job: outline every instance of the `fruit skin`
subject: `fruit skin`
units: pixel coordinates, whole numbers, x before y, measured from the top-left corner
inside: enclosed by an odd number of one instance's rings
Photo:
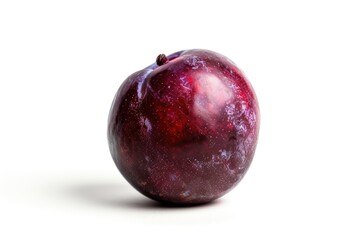
[[[129,76],[120,87],[115,97],[110,111],[108,125],[108,138],[111,155],[117,167],[128,182],[141,193],[150,198],[158,201],[184,205],[199,204],[209,202],[222,196],[229,191],[240,182],[250,165],[254,155],[258,137],[260,117],[258,103],[254,90],[241,72],[231,60],[217,53],[207,50],[196,49],[177,52],[167,56],[167,62],[154,63],[148,67]]]

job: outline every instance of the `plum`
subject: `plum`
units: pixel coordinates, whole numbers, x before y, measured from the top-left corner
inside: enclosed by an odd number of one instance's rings
[[[132,186],[147,197],[162,202],[185,205],[206,203],[221,197],[239,183],[248,169],[254,156],[258,138],[260,118],[257,98],[250,83],[232,61],[220,54],[207,50],[196,49],[177,52],[167,56],[161,53],[155,63],[129,76],[122,84],[117,92],[111,107],[108,123],[108,139],[111,155],[119,171]]]

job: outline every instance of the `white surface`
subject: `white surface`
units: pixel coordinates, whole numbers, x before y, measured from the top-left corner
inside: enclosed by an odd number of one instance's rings
[[[0,239],[158,239],[193,239],[193,235],[206,239],[232,237],[242,239],[359,239],[360,210],[359,97],[360,68],[360,9],[358,1],[250,1],[243,2],[231,1],[78,1],[0,1],[0,12]],[[151,64],[159,53],[169,53],[188,48],[204,48],[222,53],[237,63],[252,83],[258,95],[262,116],[260,139],[253,164],[242,182],[232,192],[213,204],[200,207],[180,209],[158,207],[131,188],[119,174],[112,161],[107,147],[106,132],[107,115],[115,92],[123,80],[133,72]]]

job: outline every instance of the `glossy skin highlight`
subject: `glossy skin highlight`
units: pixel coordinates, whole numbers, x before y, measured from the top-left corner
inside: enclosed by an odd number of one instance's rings
[[[118,90],[110,111],[108,126],[108,137],[111,154],[117,167],[128,182],[140,192],[149,198],[159,201],[186,205],[206,203],[222,196],[239,183],[248,169],[254,156],[259,130],[259,112],[258,103],[253,89],[239,69],[227,58],[217,53],[206,50],[188,50],[175,53],[166,57],[159,55],[157,62],[148,67],[129,76]]]

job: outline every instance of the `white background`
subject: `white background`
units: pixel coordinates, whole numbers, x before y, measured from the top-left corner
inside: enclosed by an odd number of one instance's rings
[[[360,108],[360,9],[358,1],[255,1],[101,1],[9,1],[0,1],[0,239],[195,239],[235,238],[243,239],[360,239],[360,150]],[[228,56],[244,71],[257,92],[262,116],[259,144],[252,166],[243,180],[232,192],[210,205],[188,208],[166,208],[155,204],[135,191],[119,174],[109,154],[106,136],[107,115],[116,90],[128,75],[151,64],[159,53],[170,54],[180,49],[202,48],[213,50]]]

